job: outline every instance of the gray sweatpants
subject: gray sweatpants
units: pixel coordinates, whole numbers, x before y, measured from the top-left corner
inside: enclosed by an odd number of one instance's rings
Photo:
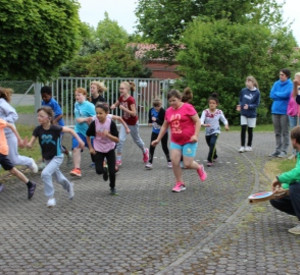
[[[55,192],[53,184],[52,177],[54,175],[58,183],[62,185],[62,187],[66,190],[68,190],[70,183],[70,182],[62,173],[59,168],[63,161],[63,155],[59,156],[55,156],[53,159],[45,161],[46,165],[41,174],[41,177],[44,184],[44,192],[46,197],[50,198],[54,197],[54,192]]]
[[[272,114],[272,119],[274,128],[276,145],[276,150],[278,153],[282,152],[287,153],[289,144],[289,122],[288,115],[274,114]]]
[[[142,151],[143,153],[144,151],[144,143],[139,134],[139,127],[138,123],[134,125],[128,125],[128,126],[130,130],[131,138],[132,136],[133,140]],[[119,136],[119,142],[116,147],[117,154],[121,154],[123,149],[123,145],[126,140],[127,136],[125,128],[122,124],[120,127]]]
[[[6,137],[9,148],[9,152],[8,157],[14,166],[19,165],[30,167],[32,166],[32,162],[33,162],[32,158],[28,158],[30,157],[20,155],[18,151],[18,144],[17,137],[12,132],[10,133],[6,133]]]

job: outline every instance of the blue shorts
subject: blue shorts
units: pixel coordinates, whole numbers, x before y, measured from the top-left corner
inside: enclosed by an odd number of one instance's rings
[[[196,156],[197,146],[198,148],[198,144],[197,142],[193,143],[187,143],[183,145],[180,145],[173,142],[170,142],[170,147],[171,151],[173,149],[179,150],[181,151],[183,156],[188,157],[194,157]]]
[[[79,146],[79,144],[76,138],[74,137],[72,137],[72,150],[77,147]],[[86,141],[86,136],[82,135],[81,133],[77,133],[78,135],[82,140],[85,144],[85,148],[86,146],[88,149],[87,139]],[[93,146],[93,137],[91,137],[91,142]]]

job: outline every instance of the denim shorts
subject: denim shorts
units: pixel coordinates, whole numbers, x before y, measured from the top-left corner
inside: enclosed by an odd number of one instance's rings
[[[180,145],[173,142],[170,142],[170,147],[171,151],[173,149],[179,150],[181,151],[183,156],[188,157],[194,157],[196,156],[197,146],[198,148],[198,144],[197,142],[193,143],[187,143],[183,145]]]

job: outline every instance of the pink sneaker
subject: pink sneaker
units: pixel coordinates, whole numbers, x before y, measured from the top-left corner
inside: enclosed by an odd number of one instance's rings
[[[185,184],[181,182],[177,182],[174,187],[173,186],[172,192],[176,192],[178,193],[182,191],[185,191],[186,189],[185,185],[183,185]]]
[[[121,166],[122,164],[122,160],[116,160],[116,163],[115,161],[116,166]]]
[[[202,165],[200,165],[199,169],[197,171],[198,174],[200,179],[202,182],[206,180],[207,176],[207,174],[204,169],[204,166]]]
[[[149,161],[149,151],[147,147],[145,150],[145,153],[143,153],[143,162],[146,163]]]

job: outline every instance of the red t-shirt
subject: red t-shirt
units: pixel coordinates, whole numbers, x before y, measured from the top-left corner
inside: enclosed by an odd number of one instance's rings
[[[135,99],[131,96],[129,96],[125,101],[121,95],[118,100],[120,105],[121,105],[130,110],[131,112],[131,105],[136,105]],[[136,124],[138,120],[138,116],[131,116],[129,113],[122,111],[122,117],[127,124],[130,125],[134,125]]]
[[[185,103],[179,108],[177,109],[172,108],[174,107],[170,107],[166,110],[165,119],[168,123],[169,123],[171,132],[171,141],[177,144],[182,145],[183,145],[190,142],[191,137],[195,134],[195,123],[192,119],[191,117],[197,114],[196,110],[195,109],[191,104]]]

